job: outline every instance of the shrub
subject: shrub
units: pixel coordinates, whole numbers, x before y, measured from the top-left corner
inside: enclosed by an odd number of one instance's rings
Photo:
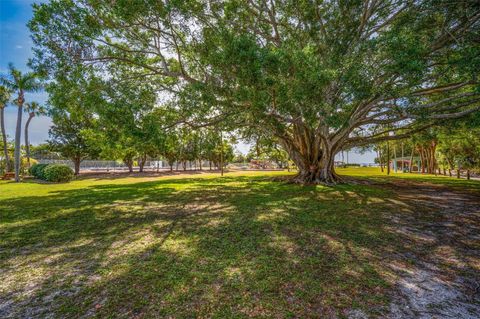
[[[44,173],[44,179],[51,182],[67,182],[73,179],[74,173],[72,169],[66,165],[60,164],[52,164],[47,166],[44,170],[43,175]]]
[[[34,176],[35,176],[34,173],[34,172],[39,164],[33,164],[28,170],[29,175]]]
[[[44,171],[48,164],[36,164],[32,165],[29,171],[29,173],[33,176],[38,179],[45,179],[44,175]]]

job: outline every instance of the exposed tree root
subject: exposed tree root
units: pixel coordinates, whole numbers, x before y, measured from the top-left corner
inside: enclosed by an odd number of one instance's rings
[[[309,172],[300,172],[292,178],[291,178],[290,182],[292,183],[306,185],[326,185],[331,186],[343,183],[345,181],[341,177],[334,172],[329,172],[326,174],[321,174]]]

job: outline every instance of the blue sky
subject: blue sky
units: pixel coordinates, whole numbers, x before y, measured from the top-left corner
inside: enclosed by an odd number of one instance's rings
[[[7,69],[8,63],[12,62],[14,66],[24,72],[28,70],[27,65],[28,59],[32,57],[32,53],[31,49],[32,43],[29,31],[26,24],[32,16],[32,11],[31,4],[35,1],[25,0],[0,0],[0,73],[5,73]],[[29,130],[30,138],[32,144],[37,144],[45,141],[48,137],[48,130],[51,124],[50,118],[44,116],[35,118],[31,122]],[[6,117],[5,122],[8,136],[13,139],[16,120],[16,115],[17,111],[15,106],[9,105],[5,110]],[[32,101],[36,101],[42,103],[46,102],[47,96],[43,91],[38,93],[25,95],[27,102]],[[23,121],[25,123],[27,115],[25,114]]]
[[[31,0],[0,0],[0,73],[5,73],[7,69],[8,63],[12,62],[15,67],[23,71],[28,71],[27,64],[28,60],[33,55],[31,50],[32,44],[29,30],[26,25],[33,15],[31,4],[37,2],[42,2]],[[29,131],[31,143],[36,144],[44,142],[48,139],[48,130],[51,124],[50,118],[44,116],[35,118],[31,122]],[[11,138],[14,136],[14,132],[16,121],[16,107],[11,105],[5,110],[7,135]],[[351,152],[349,156],[349,162],[354,163],[366,163],[373,162],[374,154],[369,152],[364,155]],[[48,99],[45,92],[26,94],[26,100],[43,103]],[[245,153],[248,151],[249,145],[241,143],[237,147],[241,152]],[[25,113],[23,123],[27,120]],[[337,156],[338,160],[341,157]]]

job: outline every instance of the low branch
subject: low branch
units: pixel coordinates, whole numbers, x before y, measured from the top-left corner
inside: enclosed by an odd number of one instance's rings
[[[478,84],[473,81],[469,81],[465,82],[459,82],[440,86],[421,89],[411,93],[412,96],[421,96],[430,94],[434,93],[438,93],[453,90],[458,89],[468,85],[471,85]]]
[[[365,137],[348,139],[344,145],[344,147],[353,147],[371,144],[373,144],[384,141],[394,140],[398,140],[406,138],[411,137],[411,135],[415,133],[420,132],[430,127],[434,126],[434,123],[430,123],[422,126],[417,127],[413,129],[411,129],[404,133],[396,135],[390,135],[374,137]],[[389,133],[387,131],[381,133]],[[373,135],[376,136],[377,134]]]

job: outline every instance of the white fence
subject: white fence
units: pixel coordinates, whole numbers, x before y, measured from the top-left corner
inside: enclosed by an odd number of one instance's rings
[[[127,171],[128,167],[122,162],[117,161],[97,160],[85,160],[80,163],[80,171]],[[166,161],[157,160],[159,161],[146,161],[144,168],[144,170],[161,170],[170,169],[170,167]],[[45,164],[63,164],[68,166],[74,169],[74,163],[69,160],[38,159],[37,158],[38,163]],[[187,170],[199,169],[200,167],[199,162],[187,162],[186,165]],[[173,164],[173,170],[183,170],[183,164],[180,162]],[[210,165],[209,161],[205,161],[201,163],[203,169],[209,169]],[[138,171],[139,166],[134,166],[133,169]],[[211,168],[214,168],[213,163]]]

